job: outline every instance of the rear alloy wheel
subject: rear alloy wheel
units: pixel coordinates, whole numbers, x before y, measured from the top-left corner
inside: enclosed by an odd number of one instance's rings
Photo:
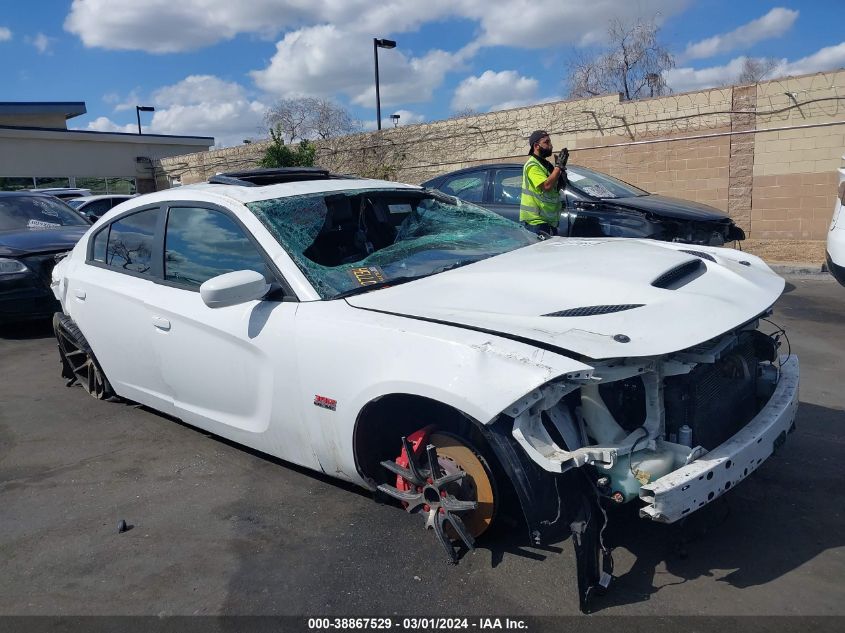
[[[456,563],[459,558],[452,541],[460,542],[469,550],[474,549],[475,539],[488,529],[495,515],[497,494],[493,476],[483,456],[461,437],[445,432],[433,432],[428,428],[415,432],[407,438],[402,438],[402,451],[395,461],[384,461],[381,465],[396,476],[396,486],[382,484],[378,489],[401,502],[408,512],[424,514],[426,520],[425,527],[434,530],[438,540],[447,552],[449,563]]]
[[[71,318],[61,313],[55,313],[53,321],[54,332],[57,339],[60,357],[62,364],[62,376],[68,379],[67,386],[78,384],[84,388],[91,396],[101,400],[114,401],[120,399],[115,393],[97,361],[87,341]]]

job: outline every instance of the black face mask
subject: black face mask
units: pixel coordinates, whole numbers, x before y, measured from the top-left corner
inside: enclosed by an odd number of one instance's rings
[[[540,147],[539,150],[539,155],[544,158],[547,158],[551,156],[553,152],[551,148],[545,147]]]

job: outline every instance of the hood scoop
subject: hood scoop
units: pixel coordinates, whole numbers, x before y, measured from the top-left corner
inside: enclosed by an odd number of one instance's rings
[[[659,276],[651,283],[652,287],[675,290],[689,283],[706,272],[706,267],[701,259],[691,260],[672,268]]]
[[[623,304],[621,305],[604,305],[586,306],[568,309],[542,315],[545,317],[582,317],[591,316],[614,313],[641,307],[646,304]]]

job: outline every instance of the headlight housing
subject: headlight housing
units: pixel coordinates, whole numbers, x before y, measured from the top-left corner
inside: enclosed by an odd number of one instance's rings
[[[29,270],[25,264],[19,260],[7,258],[0,258],[0,277],[15,275],[29,272]]]

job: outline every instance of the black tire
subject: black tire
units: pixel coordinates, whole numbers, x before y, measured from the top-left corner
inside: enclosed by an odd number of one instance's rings
[[[67,386],[78,384],[96,399],[110,401],[119,401],[120,399],[114,391],[87,341],[75,323],[68,315],[56,312],[53,318],[53,328],[57,341],[62,368],[62,376],[68,380]]]

